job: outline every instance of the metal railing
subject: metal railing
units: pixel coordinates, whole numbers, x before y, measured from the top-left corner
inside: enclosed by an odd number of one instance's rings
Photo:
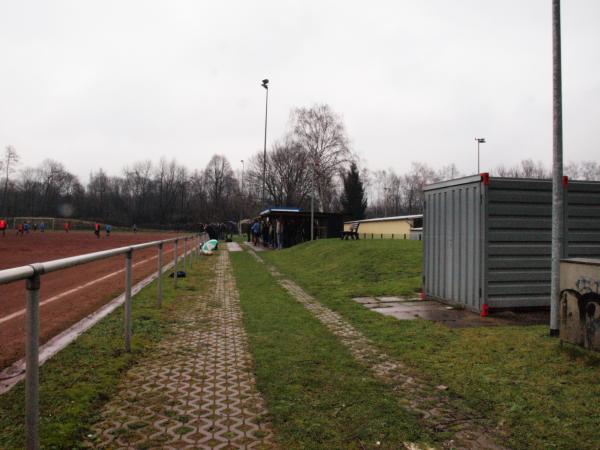
[[[163,252],[164,244],[174,243],[174,287],[177,288],[177,276],[179,258],[178,253],[179,242],[183,240],[183,252],[182,259],[184,271],[188,268],[188,259],[187,242],[191,243],[189,254],[190,259],[198,257],[201,244],[208,239],[207,233],[202,233],[155,241],[70,257],[8,269],[0,270],[0,285],[22,280],[26,280],[26,371],[25,378],[26,400],[26,448],[32,450],[36,450],[39,446],[39,336],[40,332],[39,319],[41,275],[96,261],[120,255],[125,255],[125,292],[124,315],[124,345],[126,352],[131,352],[132,314],[131,296],[132,290],[132,255],[136,251],[153,247],[158,248],[157,307],[161,308],[163,292],[162,280],[163,262]]]

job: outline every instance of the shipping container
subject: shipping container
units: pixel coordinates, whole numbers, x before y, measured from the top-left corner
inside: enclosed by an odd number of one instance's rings
[[[428,185],[424,189],[424,221],[423,225],[424,255],[423,290],[426,296],[479,312],[488,309],[531,307],[547,307],[550,303],[552,184],[550,180],[499,178],[482,174]],[[567,181],[566,177],[562,187],[565,194],[563,224],[564,236],[563,257],[600,257],[600,182]]]

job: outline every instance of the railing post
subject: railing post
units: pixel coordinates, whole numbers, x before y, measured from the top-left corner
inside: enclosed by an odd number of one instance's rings
[[[174,249],[174,287],[177,288],[177,274],[178,266],[177,268],[178,262],[178,240],[175,240]]]
[[[163,292],[162,280],[162,276],[163,254],[163,244],[161,241],[158,246],[158,267],[157,290],[157,307],[161,309]]]
[[[132,249],[126,253],[125,258],[126,263],[125,266],[125,289],[125,312],[124,316],[125,340],[125,351],[130,353],[131,349],[132,320],[131,314],[132,314],[131,296],[132,282]]]
[[[183,255],[183,271],[186,272],[187,272],[187,238],[184,238]]]
[[[39,301],[40,275],[36,272],[33,276],[27,279],[26,284],[27,295],[26,316],[26,332],[27,336],[26,341],[26,448],[29,450],[37,450],[39,446],[38,426],[39,424]]]

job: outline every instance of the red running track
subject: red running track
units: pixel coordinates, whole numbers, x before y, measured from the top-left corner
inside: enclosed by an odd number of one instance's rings
[[[93,312],[124,291],[125,278],[124,269],[125,259],[123,255],[51,273],[41,277],[40,303],[40,345],[54,336]],[[12,233],[0,237],[0,270],[40,262],[173,237],[170,233],[136,233],[114,232],[108,239],[104,235],[99,239],[91,232],[31,232],[20,237]],[[0,370],[25,355],[25,280],[0,286]],[[157,247],[133,252],[133,281],[136,283],[157,270]],[[164,250],[163,264],[167,264],[173,257],[173,245],[167,244]]]

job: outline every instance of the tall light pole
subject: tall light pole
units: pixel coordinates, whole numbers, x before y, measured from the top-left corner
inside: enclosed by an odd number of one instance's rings
[[[553,53],[553,162],[552,205],[551,282],[550,303],[551,307],[550,322],[550,335],[556,337],[559,333],[559,307],[560,285],[560,259],[563,255],[563,188],[562,184],[563,166],[562,114],[562,82],[561,59],[561,35],[560,0],[552,0],[552,31]]]
[[[485,138],[475,138],[475,140],[477,143],[477,173],[480,173],[480,144],[485,143],[487,143],[486,142]]]
[[[388,193],[390,189],[389,187],[384,187],[384,217],[387,217],[387,207]]]
[[[265,199],[266,181],[266,153],[267,131],[268,105],[268,87],[269,79],[262,79],[262,86],[266,91],[265,116],[264,144],[263,163],[263,174],[262,197],[262,203],[263,207],[266,207]]]
[[[313,241],[314,239],[314,210],[315,178],[315,156],[314,152],[310,152],[312,153],[311,158],[312,162],[311,181],[311,202],[310,206],[311,210],[310,225],[311,229],[310,230],[310,240]]]
[[[240,198],[241,196],[240,210],[239,232],[240,236],[242,234],[241,221],[243,217],[244,201],[244,160],[241,160],[242,167],[241,178],[241,192]]]

